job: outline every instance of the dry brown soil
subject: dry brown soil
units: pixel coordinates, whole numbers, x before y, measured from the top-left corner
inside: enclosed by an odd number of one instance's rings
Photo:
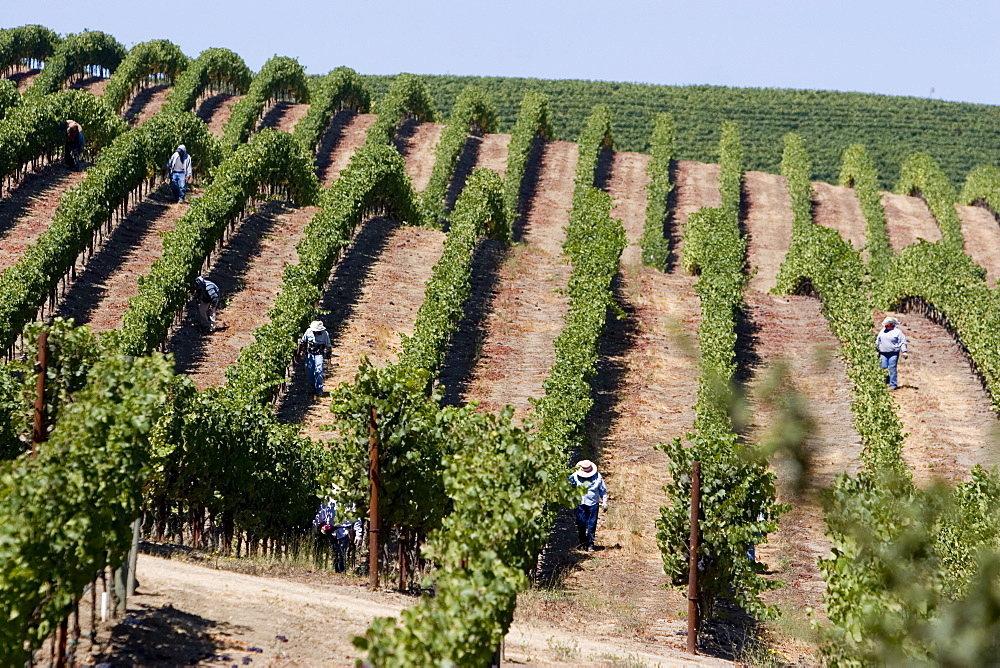
[[[32,84],[34,79],[41,73],[41,69],[28,69],[23,67],[7,75],[7,78],[14,82],[18,88],[18,92],[23,95],[27,88]]]
[[[244,96],[225,93],[220,93],[200,99],[195,106],[195,114],[208,124],[209,131],[216,136],[221,136],[224,128],[232,113],[232,107]]]
[[[74,319],[77,324],[88,324],[94,332],[102,332],[117,329],[130,299],[138,294],[137,278],[148,273],[151,266],[163,253],[163,234],[173,229],[177,222],[187,210],[187,205],[175,203],[169,185],[163,185],[137,206],[112,232],[104,241],[100,248],[77,272],[77,276],[57,307],[57,315]]]
[[[747,264],[750,270],[757,272],[750,280],[748,289],[759,292],[767,293],[775,287],[778,270],[790,245],[793,216],[791,209],[791,202],[784,177],[758,172],[746,172],[744,176],[744,190],[747,210],[745,224],[748,230],[754,230],[747,240]]]
[[[34,243],[47,228],[53,217],[61,197],[66,191],[82,182],[86,175],[86,171],[71,171],[59,163],[54,163],[34,173],[28,173],[13,190],[6,192],[0,203],[0,271],[12,266],[20,259],[27,247]]]
[[[445,126],[439,123],[417,123],[410,121],[405,121],[400,127],[394,142],[397,149],[406,159],[406,172],[410,176],[413,188],[418,191],[423,191],[428,185],[434,165],[434,150]]]
[[[326,187],[330,186],[348,164],[355,151],[365,144],[366,134],[377,118],[376,114],[358,114],[351,110],[344,110],[336,114],[323,136],[317,151],[316,166],[320,181]]]
[[[962,231],[964,239],[964,250],[973,260],[987,271],[987,283],[991,286],[995,284],[1000,275],[1000,225],[994,215],[988,208],[980,206],[956,206],[962,223]]]
[[[573,187],[577,158],[576,145],[566,142],[545,143],[536,189],[525,218],[522,242],[512,248],[499,270],[499,279],[485,323],[485,335],[482,348],[465,393],[465,401],[479,401],[481,409],[493,411],[509,404],[515,408],[517,417],[524,418],[531,409],[529,399],[544,396],[542,385],[554,360],[553,341],[562,328],[567,306],[566,297],[556,291],[565,288],[570,269],[561,248],[572,200]]]
[[[143,87],[128,103],[123,114],[124,119],[133,127],[141,125],[161,110],[172,88],[166,84]]]
[[[919,239],[935,242],[941,239],[941,233],[937,222],[922,199],[915,197],[905,196],[882,192],[882,202],[886,216],[886,222],[891,248],[897,253],[907,246],[915,242]]]
[[[284,667],[353,666],[360,655],[350,640],[365,631],[374,616],[396,617],[402,609],[415,603],[417,598],[386,591],[370,592],[358,579],[325,572],[290,569],[276,577],[264,577],[211,568],[205,565],[141,555],[137,570],[141,586],[130,600],[128,615],[101,626],[98,638],[100,647],[93,660],[119,665],[190,665],[226,667],[236,665]],[[504,665],[669,666],[724,666],[733,664],[704,657],[691,657],[673,648],[658,647],[621,635],[600,620],[590,620],[587,634],[553,627],[538,619],[515,620],[506,640]],[[90,656],[90,646],[85,640],[77,660]]]
[[[855,192],[852,188],[831,185],[821,182],[813,182],[813,219],[816,224],[836,229],[844,240],[848,241],[854,249],[859,250],[863,248],[866,242],[866,222]]]
[[[892,394],[905,430],[909,435],[904,443],[903,458],[913,471],[917,482],[925,482],[935,477],[942,477],[951,482],[968,480],[975,464],[1000,465],[1000,457],[995,446],[997,419],[983,386],[971,370],[967,359],[954,339],[945,328],[916,313],[887,313],[877,312],[872,321],[877,329],[885,315],[893,315],[900,320],[900,327],[908,338],[909,360],[899,359],[899,389]]]
[[[109,81],[110,80],[102,77],[82,77],[72,80],[68,88],[75,89],[84,90],[98,97],[101,97]]]
[[[310,108],[310,104],[297,104],[285,101],[277,101],[267,108],[257,127],[258,131],[265,128],[272,128],[289,133],[293,131],[295,124],[305,116]]]
[[[637,266],[641,264],[642,252],[639,241],[642,235],[646,210],[646,189],[650,180],[646,172],[651,159],[647,154],[627,152],[615,152],[606,189],[614,197],[616,209],[612,214],[621,221],[627,235],[628,243],[622,254],[621,263],[627,266]]]

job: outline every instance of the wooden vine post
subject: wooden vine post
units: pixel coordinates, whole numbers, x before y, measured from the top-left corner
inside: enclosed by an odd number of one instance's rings
[[[369,509],[369,558],[370,586],[373,590],[379,586],[378,562],[380,523],[378,508],[379,464],[378,455],[377,418],[376,408],[370,406],[369,427],[370,444],[369,453],[370,502]]]
[[[38,339],[38,352],[36,368],[38,373],[36,389],[36,397],[34,409],[34,416],[31,447],[31,456],[37,455],[37,446],[47,440],[45,405],[45,386],[46,382],[48,347],[47,343],[48,333],[43,329],[40,333]]]
[[[697,460],[692,466],[691,509],[690,519],[691,529],[689,544],[689,579],[687,596],[688,600],[687,631],[687,652],[697,654],[698,602],[698,558],[697,554],[699,534],[700,488],[701,466]]]

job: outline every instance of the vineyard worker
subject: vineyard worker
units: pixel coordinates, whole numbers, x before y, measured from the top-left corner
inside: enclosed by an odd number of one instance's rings
[[[906,359],[908,358],[907,341],[905,336],[898,326],[898,320],[893,317],[886,317],[883,321],[883,328],[876,337],[876,345],[880,358],[881,368],[888,370],[887,382],[890,390],[896,390],[898,386],[897,365],[900,353]]]
[[[346,571],[346,556],[351,543],[350,536],[351,532],[356,530],[356,523],[350,520],[337,522],[338,503],[332,497],[328,497],[321,505],[313,522],[313,531],[317,533],[319,546],[330,541],[333,550],[335,571],[340,574]],[[347,511],[354,510],[350,506]]]
[[[68,119],[62,124],[62,128],[65,133],[64,152],[64,164],[69,168],[73,170],[78,170],[80,166],[81,156],[85,141],[83,130],[81,125],[74,120]]]
[[[603,479],[594,463],[589,460],[582,460],[577,463],[576,471],[568,478],[574,487],[584,487],[580,504],[576,507],[575,514],[579,542],[578,544],[589,552],[593,552],[598,513],[598,502],[606,513],[608,504],[608,492]]]
[[[323,396],[324,380],[324,357],[328,356],[332,349],[329,335],[322,321],[317,320],[312,322],[300,339],[299,344],[305,359],[305,368],[311,384],[312,393],[317,396]]]
[[[187,181],[192,177],[192,161],[186,150],[185,145],[181,144],[177,148],[168,161],[166,167],[169,174],[170,184],[177,201],[181,203],[185,203]]]
[[[195,281],[195,290],[201,324],[208,333],[214,332],[216,328],[216,318],[221,299],[221,291],[215,283],[202,276],[198,276]]]

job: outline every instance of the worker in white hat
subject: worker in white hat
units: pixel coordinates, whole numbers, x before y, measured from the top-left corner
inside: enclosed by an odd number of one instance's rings
[[[299,344],[305,360],[305,369],[310,381],[311,392],[317,396],[324,396],[324,358],[328,356],[332,349],[329,335],[322,321],[317,320],[312,322],[300,339]]]
[[[192,177],[192,161],[190,155],[187,153],[185,145],[181,144],[177,148],[168,161],[166,167],[172,190],[176,200],[181,203],[185,203],[187,181]]]
[[[593,552],[598,513],[598,503],[606,513],[608,506],[608,491],[603,479],[593,462],[585,459],[578,462],[575,470],[569,479],[573,487],[582,488],[583,493],[580,504],[576,507],[575,515],[579,541],[578,545],[589,552]]]
[[[896,390],[898,386],[897,364],[901,353],[904,359],[908,359],[907,341],[905,335],[898,326],[898,320],[893,317],[886,317],[883,321],[881,330],[876,337],[876,347],[879,354],[881,368],[887,369],[888,373],[886,380],[889,386],[889,390]]]

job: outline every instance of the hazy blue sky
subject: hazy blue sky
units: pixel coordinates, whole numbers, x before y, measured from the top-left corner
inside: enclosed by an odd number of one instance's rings
[[[227,47],[239,53],[255,71],[272,54],[296,57],[312,73],[322,73],[343,64],[367,74],[402,72],[592,79],[670,84],[703,84],[857,91],[1000,104],[1000,39],[1000,3],[995,0],[932,2],[925,0],[839,0],[835,3],[804,0],[576,1],[478,0],[319,2],[292,0],[265,3],[218,0],[155,2],[112,0],[73,2],[44,0],[38,4],[9,2],[0,15],[2,28],[38,22],[64,34],[91,28],[111,33],[127,46],[153,38],[169,38],[191,56],[210,46]]]

